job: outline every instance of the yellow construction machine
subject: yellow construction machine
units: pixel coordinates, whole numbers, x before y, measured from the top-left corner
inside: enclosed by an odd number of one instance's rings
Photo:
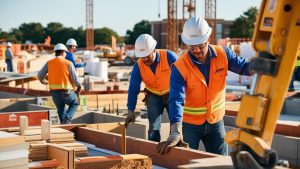
[[[228,132],[225,138],[226,142],[233,148],[231,155],[235,168],[274,168],[278,163],[278,156],[275,150],[270,149],[277,121],[279,117],[294,68],[297,56],[297,51],[299,47],[300,35],[300,0],[263,0],[260,9],[256,22],[255,29],[252,41],[252,45],[257,52],[257,57],[251,60],[250,65],[251,70],[254,74],[254,79],[251,88],[250,93],[246,94],[242,97],[241,106],[237,116],[236,123],[238,128]]]

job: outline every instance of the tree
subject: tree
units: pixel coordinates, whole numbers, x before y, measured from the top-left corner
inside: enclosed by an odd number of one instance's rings
[[[134,44],[135,42],[135,41],[139,35],[144,34],[151,34],[151,26],[150,22],[146,20],[143,20],[141,21],[136,24],[135,25],[133,29],[133,31],[129,30],[126,31],[126,35],[125,42],[127,44]]]
[[[94,38],[95,36],[94,40],[95,44],[111,44],[111,37],[114,36],[117,38],[117,42],[119,43],[121,42],[119,36],[116,32],[109,28],[105,27],[104,28],[98,29],[94,29]]]
[[[258,13],[258,9],[255,7],[251,7],[246,11],[239,17],[234,21],[232,26],[230,28],[230,37],[233,38],[251,38],[253,34],[254,28],[254,24]]]
[[[29,40],[33,42],[34,43],[43,43],[44,41],[44,30],[43,26],[39,23],[35,23],[31,22],[33,23],[24,23],[21,25],[20,25],[19,29],[22,33],[23,34],[22,39],[18,39],[20,40],[24,43],[27,40]]]

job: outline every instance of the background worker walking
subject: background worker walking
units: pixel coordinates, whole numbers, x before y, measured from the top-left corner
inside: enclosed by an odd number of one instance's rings
[[[7,65],[7,71],[9,72],[13,72],[13,54],[11,49],[12,45],[11,42],[8,42],[6,46],[7,46],[6,51],[5,49],[5,54],[6,58],[5,56],[5,61]]]
[[[140,91],[141,82],[143,81],[145,84],[145,91],[146,95],[145,99],[147,107],[149,124],[148,139],[154,141],[159,142],[161,137],[160,135],[161,121],[162,115],[165,107],[168,113],[169,109],[168,103],[169,93],[169,82],[171,70],[171,65],[178,59],[177,55],[173,52],[169,50],[156,50],[155,48],[157,43],[155,39],[151,36],[147,34],[142,34],[136,39],[135,46],[135,53],[138,58],[140,58],[133,67],[128,94],[128,101],[127,105],[128,109],[128,114],[125,123],[126,128],[130,122],[134,123],[135,119],[135,114],[134,112],[137,101],[137,96]]]
[[[70,124],[72,118],[78,107],[78,100],[77,96],[78,96],[81,89],[81,86],[76,73],[74,65],[68,60],[65,59],[67,50],[66,46],[60,43],[58,43],[54,48],[56,58],[53,59],[47,62],[43,67],[38,73],[38,77],[41,83],[45,84],[49,84],[50,93],[58,111],[60,122],[63,124]],[[67,111],[65,105],[69,106]],[[45,78],[48,73],[48,80]],[[74,92],[75,86],[78,88]]]
[[[77,43],[75,39],[71,38],[72,39],[69,39],[66,43],[67,46],[69,51],[67,51],[66,59],[72,62],[75,67],[75,68],[84,67],[86,66],[86,63],[85,62],[77,63],[76,62],[75,55],[74,57],[74,52],[76,52],[76,48],[78,47]]]
[[[167,141],[159,143],[157,148],[159,153],[163,154],[168,152],[170,148],[176,145],[186,146],[187,142],[192,149],[198,149],[201,139],[205,147],[206,151],[213,153],[225,155],[228,155],[227,145],[224,141],[225,132],[223,118],[225,111],[225,103],[226,81],[227,70],[244,75],[250,75],[249,68],[249,62],[245,59],[240,57],[230,49],[210,44],[210,37],[212,30],[204,19],[200,17],[192,17],[185,22],[181,36],[183,41],[190,49],[180,57],[173,65],[170,81],[170,98],[169,102],[170,110],[169,117],[171,125],[171,132]]]

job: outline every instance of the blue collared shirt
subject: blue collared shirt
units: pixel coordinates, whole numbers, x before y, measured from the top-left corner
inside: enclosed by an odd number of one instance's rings
[[[139,67],[137,62],[136,62],[133,67],[131,75],[129,88],[128,93],[128,97],[127,104],[128,110],[135,110],[136,105],[137,101],[137,97],[140,91],[141,84],[142,80],[140,73]],[[173,52],[169,50],[167,50],[167,56],[168,64],[171,66],[178,58],[178,56]],[[158,64],[160,61],[160,56],[158,52],[157,51],[155,61],[151,66],[150,64],[150,68],[155,75],[156,68]]]
[[[172,69],[170,80],[170,84],[169,107],[169,115],[170,123],[182,122],[183,113],[183,109],[185,94],[185,83],[186,83],[178,70],[174,65]],[[225,50],[226,55],[228,60],[228,70],[241,75],[252,75],[249,71],[249,61],[245,58],[240,57],[235,53],[233,51],[226,47]],[[192,61],[197,67],[204,76],[206,80],[206,83],[209,84],[209,77],[210,63],[212,58],[216,57],[216,55],[211,46],[209,46],[209,54],[205,63],[203,64],[200,62],[189,52],[189,55]]]
[[[67,52],[67,54],[65,58],[66,59],[72,62],[75,68],[85,67],[86,63],[85,62],[77,63],[79,64],[76,63],[74,54],[71,52]]]

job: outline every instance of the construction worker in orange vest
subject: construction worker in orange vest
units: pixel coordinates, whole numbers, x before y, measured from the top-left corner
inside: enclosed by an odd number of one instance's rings
[[[66,46],[60,43],[58,43],[54,48],[56,58],[53,59],[47,62],[43,67],[38,73],[38,78],[42,84],[49,84],[50,93],[52,96],[53,101],[57,108],[59,117],[61,124],[70,124],[71,120],[79,105],[78,100],[78,95],[81,89],[81,86],[74,65],[70,61],[65,59],[67,50]],[[69,105],[68,110],[66,110],[65,105]],[[45,78],[48,73],[48,79]],[[75,86],[78,87],[75,92]]]
[[[173,147],[177,145],[187,147],[198,150],[201,139],[207,152],[225,155],[228,155],[227,145],[224,141],[225,132],[223,118],[225,111],[225,103],[226,81],[227,70],[244,75],[251,75],[249,71],[249,62],[244,58],[239,57],[238,55],[228,48],[224,48],[220,46],[210,45],[210,37],[212,30],[204,19],[200,17],[192,17],[185,22],[181,36],[182,40],[189,48],[173,65],[170,80],[170,91],[169,106],[170,108],[169,117],[171,125],[171,132],[167,141],[161,142],[157,147],[158,152],[161,154],[167,153]]]
[[[162,115],[165,107],[168,113],[169,109],[168,103],[169,93],[169,82],[171,70],[171,65],[177,60],[178,56],[174,52],[167,50],[155,49],[157,43],[155,39],[151,36],[147,34],[142,34],[136,39],[135,46],[135,53],[136,57],[141,58],[134,64],[131,76],[129,89],[128,94],[128,101],[127,105],[128,109],[128,113],[127,117],[125,121],[126,128],[130,122],[134,123],[136,116],[134,112],[137,101],[137,96],[140,91],[141,82],[143,81],[145,85],[145,91],[146,95],[145,99],[147,107],[149,124],[148,139],[154,141],[159,142],[161,137],[160,135],[161,121]]]

